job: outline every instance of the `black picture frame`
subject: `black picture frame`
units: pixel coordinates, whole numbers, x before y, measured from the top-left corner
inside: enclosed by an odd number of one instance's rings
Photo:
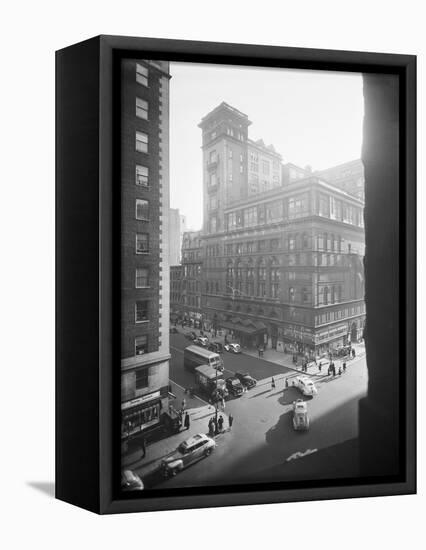
[[[416,56],[402,55],[110,36],[99,36],[56,52],[56,497],[99,514],[389,495],[416,493],[416,488],[416,161]],[[343,480],[287,483],[277,488],[276,484],[170,491],[150,491],[138,498],[125,498],[117,492],[115,471],[119,468],[119,447],[114,436],[119,419],[119,363],[117,322],[120,298],[117,267],[119,228],[116,151],[118,146],[115,65],[122,56],[194,62],[364,72],[364,89],[369,128],[369,143],[364,145],[363,156],[367,185],[366,208],[366,300],[368,317],[374,319],[379,313],[391,320],[385,337],[380,326],[368,326],[367,352],[369,371],[385,360],[388,372],[380,371],[380,378],[389,397],[373,404],[366,398],[360,407],[360,462],[365,475],[355,483]],[[380,87],[386,74],[398,75],[399,95]],[[379,468],[394,460],[395,475],[381,476]],[[390,410],[389,403],[397,389],[400,401],[396,412]],[[387,428],[398,421],[400,428],[394,435]],[[368,177],[380,183],[368,192]],[[370,382],[369,395],[376,395],[373,375]],[[366,439],[379,442],[366,451]],[[398,131],[392,122],[396,112],[399,118]],[[398,204],[400,210],[381,206]],[[394,447],[399,452],[391,457]]]

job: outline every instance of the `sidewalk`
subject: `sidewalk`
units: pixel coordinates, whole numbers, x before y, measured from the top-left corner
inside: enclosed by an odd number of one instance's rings
[[[314,362],[308,364],[306,373],[302,369],[302,358],[298,355],[298,361],[296,365],[292,362],[293,354],[291,353],[286,353],[277,351],[273,349],[265,349],[262,356],[260,358],[266,361],[281,365],[300,374],[308,374],[314,377],[324,377],[328,376],[327,371],[330,361],[324,358],[321,361],[321,373],[318,367]],[[356,351],[356,355],[355,359],[365,355],[365,348],[364,344],[354,344],[353,346]],[[259,357],[258,350],[254,349],[242,348],[242,352],[253,357]],[[334,361],[337,367],[345,360],[344,358],[335,358]],[[349,365],[352,359],[346,359],[347,364]]]
[[[187,404],[191,404],[195,403],[195,407],[187,407],[186,412],[188,412],[190,417],[190,425],[189,429],[182,428],[178,433],[167,436],[160,440],[146,444],[146,456],[142,458],[142,449],[140,440],[137,436],[129,442],[129,450],[122,454],[121,466],[135,471],[140,475],[146,486],[155,485],[161,480],[157,479],[158,467],[162,459],[176,449],[180,443],[190,437],[199,433],[203,433],[208,434],[208,424],[210,417],[214,416],[215,412],[214,406],[202,403],[202,406],[199,406],[200,401],[197,397],[189,398],[185,396]],[[214,438],[220,442],[229,426],[229,421],[226,413],[219,409],[217,414],[223,416],[224,420],[224,430]],[[181,404],[181,401],[176,402]]]

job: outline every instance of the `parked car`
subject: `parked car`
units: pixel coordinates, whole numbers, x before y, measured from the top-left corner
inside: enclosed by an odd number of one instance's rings
[[[175,475],[182,470],[201,459],[210,455],[216,445],[215,441],[211,438],[204,434],[198,434],[189,438],[181,443],[176,450],[162,460],[161,465],[162,475],[167,478]]]
[[[228,343],[224,345],[224,349],[229,352],[237,354],[242,352],[240,344],[236,343]]]
[[[170,327],[170,332],[171,334],[175,334],[179,332],[178,331],[176,327],[174,326],[172,327]]]
[[[203,347],[207,347],[207,346],[209,342],[208,338],[204,336],[199,336],[194,339],[194,343],[202,346]]]
[[[308,396],[312,396],[312,397],[317,394],[317,390],[314,383],[313,382],[309,377],[305,376],[300,376],[296,378],[296,387],[301,391],[303,395]]]
[[[301,399],[297,399],[293,404],[293,426],[296,431],[308,430],[310,421],[309,420],[307,403]]]
[[[226,379],[226,387],[231,395],[238,397],[242,395],[244,390],[244,388],[242,384],[239,379],[235,376],[233,376]]]
[[[254,378],[247,373],[241,373],[237,372],[236,374],[235,372],[235,377],[238,378],[242,385],[249,389],[256,386],[257,382]]]
[[[121,490],[126,491],[140,491],[144,490],[144,485],[140,477],[131,470],[123,470],[121,476]]]
[[[224,348],[222,344],[218,342],[210,342],[207,347],[208,347],[209,350],[214,352],[217,353],[222,353]]]

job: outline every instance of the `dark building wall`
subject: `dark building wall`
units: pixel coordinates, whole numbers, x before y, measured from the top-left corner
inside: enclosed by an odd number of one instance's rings
[[[135,352],[135,337],[148,334],[148,352],[159,350],[159,311],[160,269],[160,227],[159,223],[160,211],[159,161],[160,157],[159,125],[160,105],[159,101],[160,89],[159,75],[150,66],[149,79],[149,88],[136,82],[135,74],[136,60],[122,60],[122,93],[121,97],[122,129],[122,160],[121,165],[122,175],[121,186],[122,216],[122,268],[121,272],[122,282],[122,358],[132,356]],[[135,303],[137,299],[149,300],[149,323],[135,324]],[[149,289],[135,289],[135,274],[137,266],[149,268]],[[137,198],[149,200],[149,221],[136,220],[136,202]],[[149,254],[136,254],[136,242],[135,237],[137,233],[149,233]],[[149,168],[149,187],[135,184],[136,163]],[[137,130],[149,135],[148,153],[137,152],[135,146],[135,135]],[[149,121],[136,117],[136,97],[146,100],[149,105]]]

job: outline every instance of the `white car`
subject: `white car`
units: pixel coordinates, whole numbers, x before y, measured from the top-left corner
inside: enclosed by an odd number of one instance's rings
[[[174,476],[179,472],[195,462],[205,457],[209,456],[214,449],[216,445],[215,441],[211,438],[204,434],[196,434],[181,443],[176,450],[162,460],[161,465],[161,469],[164,477]]]
[[[144,490],[144,485],[140,477],[132,471],[127,469],[127,470],[122,471],[121,480],[121,489],[125,491],[140,491]]]
[[[229,352],[239,354],[237,353],[241,353],[241,346],[237,343],[229,343],[224,345],[224,349]]]
[[[208,338],[204,336],[198,336],[194,341],[194,343],[199,344],[203,347],[207,347],[207,346],[209,342]]]
[[[312,397],[318,393],[314,383],[313,382],[309,377],[305,376],[300,376],[296,378],[296,386],[301,392],[304,396],[312,396]]]
[[[297,399],[293,404],[293,426],[296,431],[309,430],[309,424],[308,407],[306,402],[301,399]]]

